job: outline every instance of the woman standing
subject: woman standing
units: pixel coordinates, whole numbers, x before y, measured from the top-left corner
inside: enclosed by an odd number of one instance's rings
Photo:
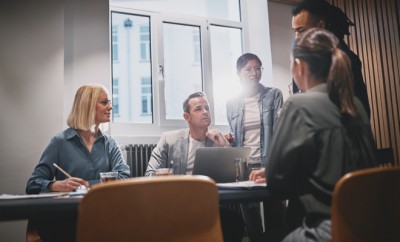
[[[243,89],[241,95],[228,101],[227,106],[227,117],[232,135],[228,136],[228,140],[233,140],[232,145],[238,147],[250,147],[251,151],[250,156],[247,161],[247,167],[249,171],[263,167],[265,159],[269,151],[269,146],[273,132],[283,101],[282,93],[278,88],[266,87],[260,83],[263,69],[261,60],[255,54],[247,53],[239,57],[237,61],[237,74]],[[264,225],[260,213],[260,207],[257,202],[252,204],[244,204],[241,206],[248,234],[252,242],[265,241]],[[273,223],[266,222],[269,228],[274,224],[279,223],[273,213],[280,210],[275,208],[282,204],[265,204],[266,213],[265,218]]]

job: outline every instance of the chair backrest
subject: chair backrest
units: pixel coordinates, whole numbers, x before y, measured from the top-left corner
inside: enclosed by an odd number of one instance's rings
[[[365,169],[348,173],[339,180],[334,189],[332,205],[332,236],[334,242],[345,242],[349,241],[353,242],[384,241],[400,241],[400,167],[384,167]]]
[[[204,176],[167,176],[165,177],[142,177],[96,185],[87,193],[80,203],[78,216],[77,237],[78,242],[126,241],[167,242],[201,242],[205,241],[212,242],[223,242],[219,213],[218,190],[213,180]]]

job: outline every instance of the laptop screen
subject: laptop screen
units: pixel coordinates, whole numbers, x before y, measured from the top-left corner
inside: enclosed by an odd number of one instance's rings
[[[249,156],[250,152],[250,147],[204,147],[196,149],[195,161],[194,159],[193,175],[204,175],[214,179],[216,183],[221,183],[232,182],[236,181],[236,173],[235,160],[238,159],[246,160]]]

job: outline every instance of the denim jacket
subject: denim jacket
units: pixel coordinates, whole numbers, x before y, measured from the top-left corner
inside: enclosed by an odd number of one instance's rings
[[[258,105],[260,113],[260,128],[261,126],[260,135],[261,165],[263,165],[267,155],[268,151],[269,144],[272,136],[273,130],[277,120],[278,116],[278,112],[283,104],[283,99],[282,92],[276,88],[266,87],[259,83],[259,90],[260,98],[258,102]],[[227,119],[230,127],[230,131],[234,136],[234,143],[231,145],[238,147],[242,147],[244,142],[244,108],[243,99],[242,95],[237,97],[229,100],[227,104]]]

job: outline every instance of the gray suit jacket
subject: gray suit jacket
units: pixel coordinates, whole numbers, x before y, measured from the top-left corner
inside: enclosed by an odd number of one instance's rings
[[[186,174],[187,160],[188,156],[189,136],[189,128],[184,129],[166,132],[162,135],[157,145],[153,151],[146,171],[145,176],[150,176],[154,174],[156,169],[161,168],[167,168],[172,166],[174,174]],[[207,138],[205,145],[207,147],[211,147],[215,146],[213,142]]]

